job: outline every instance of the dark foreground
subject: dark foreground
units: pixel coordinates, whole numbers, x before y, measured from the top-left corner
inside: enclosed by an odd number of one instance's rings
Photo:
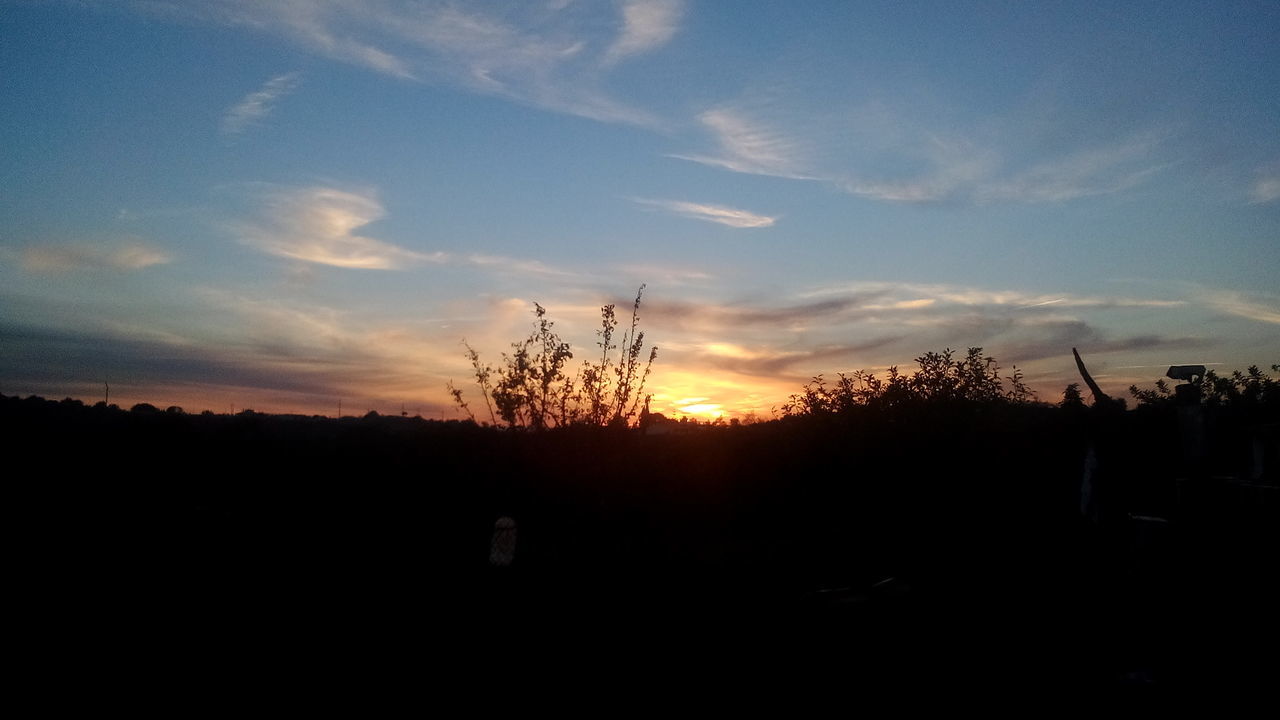
[[[1083,689],[1139,693],[1223,688],[1262,689],[1275,683],[1279,507],[1275,462],[1257,479],[1236,440],[1250,419],[1224,419],[1208,461],[1194,468],[1180,460],[1173,414],[1132,412],[1108,418],[1038,406],[963,407],[895,417],[838,417],[656,434],[585,429],[536,435],[394,417],[330,419],[265,415],[211,416],[130,412],[0,396],[0,420],[14,486],[20,593],[54,646],[92,653],[125,646],[173,664],[198,663],[275,673],[304,664],[373,668],[390,677],[423,669],[501,686],[511,677],[601,677],[637,687],[725,675],[759,683],[797,678],[824,687],[1035,689],[1048,699]],[[503,516],[517,523],[514,559],[508,568],[490,564],[495,521]],[[1092,509],[1081,513],[1081,471],[1090,445],[1099,461]]]

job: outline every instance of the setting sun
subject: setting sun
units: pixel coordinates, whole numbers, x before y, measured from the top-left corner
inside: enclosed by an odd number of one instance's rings
[[[719,404],[709,403],[700,403],[685,406],[678,408],[679,413],[688,416],[694,416],[709,419],[714,419],[723,416],[723,406]]]

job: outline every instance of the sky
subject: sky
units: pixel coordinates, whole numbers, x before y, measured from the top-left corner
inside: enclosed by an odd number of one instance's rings
[[[531,329],[536,301],[582,360],[594,354],[601,304],[629,309],[642,282],[641,328],[659,353],[649,384],[654,410],[677,416],[767,417],[814,374],[902,367],[927,351],[981,346],[1009,373],[1016,364],[1041,399],[1055,403],[1076,374],[1070,348],[1078,347],[1103,388],[1121,396],[1132,382],[1148,386],[1172,364],[1204,364],[1222,372],[1280,361],[1280,2],[775,2],[671,0],[530,0],[507,2],[160,0],[0,2],[0,394],[76,398],[132,404],[315,414],[399,413],[458,418],[445,384],[472,390],[464,340],[492,362]]]

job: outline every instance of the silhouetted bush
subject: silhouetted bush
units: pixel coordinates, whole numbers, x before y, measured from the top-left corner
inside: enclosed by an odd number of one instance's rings
[[[1059,406],[1064,409],[1075,410],[1080,410],[1086,407],[1084,402],[1079,383],[1069,383],[1063,391],[1063,396]]]
[[[838,374],[836,382],[829,386],[821,374],[805,385],[802,393],[792,395],[782,408],[783,414],[789,416],[816,415],[845,412],[857,407],[883,410],[921,404],[963,404],[1028,403],[1035,399],[1034,393],[1025,385],[1021,371],[1014,365],[1012,374],[1001,378],[999,366],[994,358],[982,355],[982,347],[970,347],[964,359],[956,359],[949,348],[941,352],[928,352],[916,359],[919,369],[910,375],[902,375],[896,366],[890,368],[883,379],[866,370]]]
[[[1258,366],[1252,365],[1245,371],[1234,371],[1228,376],[1220,376],[1213,370],[1209,370],[1194,383],[1202,403],[1211,406],[1237,406],[1280,405],[1280,382],[1260,370]],[[1141,389],[1133,384],[1128,390],[1141,406],[1156,406],[1174,403],[1174,393],[1164,378],[1156,380],[1152,389]],[[1270,365],[1272,372],[1280,372],[1280,364]]]
[[[535,328],[527,338],[512,344],[512,354],[503,353],[501,364],[495,367],[482,363],[478,351],[464,342],[491,424],[540,430],[575,425],[602,426],[629,426],[636,416],[647,411],[650,396],[643,393],[658,349],[651,348],[646,362],[642,359],[644,332],[639,330],[639,310],[645,285],[641,285],[634,301],[630,325],[623,333],[620,355],[612,357],[611,351],[619,349],[613,338],[618,325],[613,303],[601,307],[602,327],[597,331],[600,359],[598,363],[586,361],[575,376],[567,375],[565,369],[574,356],[570,346],[554,332],[554,323],[548,319],[545,308],[535,302]],[[476,416],[451,380],[448,389],[456,404],[474,421]]]

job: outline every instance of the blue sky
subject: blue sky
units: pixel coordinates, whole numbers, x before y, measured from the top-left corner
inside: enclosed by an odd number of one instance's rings
[[[647,282],[642,325],[661,350],[652,381],[657,410],[766,415],[814,373],[906,366],[927,350],[981,346],[1007,366],[1016,363],[1048,401],[1075,377],[1069,349],[1078,346],[1107,389],[1154,381],[1170,363],[1211,363],[1223,371],[1280,361],[1280,5],[1273,3],[801,3],[658,0],[483,2],[138,2],[0,2],[0,393],[100,398],[107,379],[115,401],[333,414],[341,397],[347,409],[453,416],[444,383],[468,379],[463,338],[491,359],[528,330],[537,300],[577,349],[591,348],[601,303],[625,304]]]

